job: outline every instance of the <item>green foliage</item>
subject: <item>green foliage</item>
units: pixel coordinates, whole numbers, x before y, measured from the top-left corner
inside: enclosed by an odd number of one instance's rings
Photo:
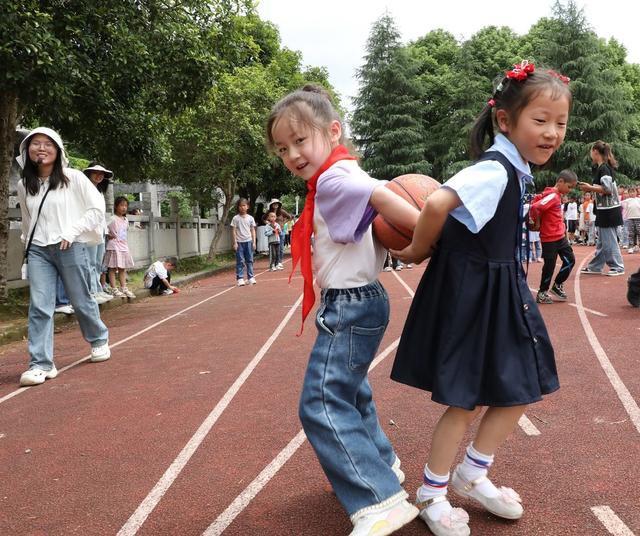
[[[363,167],[376,178],[388,180],[405,173],[428,173],[431,164],[425,159],[425,133],[421,119],[414,114],[416,110],[422,108],[423,88],[417,75],[418,65],[413,56],[400,46],[399,34],[390,15],[384,14],[373,26],[367,45],[366,63],[360,68],[357,75],[361,83],[358,95],[354,100],[356,108],[353,114],[352,124],[355,143],[363,155]]]

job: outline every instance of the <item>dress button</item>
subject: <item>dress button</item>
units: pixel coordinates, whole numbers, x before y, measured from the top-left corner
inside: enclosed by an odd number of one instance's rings
[[[536,344],[537,344],[538,340],[536,337],[533,337],[533,343]]]
[[[523,307],[524,311],[528,311],[529,310],[529,306],[528,304],[524,304]]]

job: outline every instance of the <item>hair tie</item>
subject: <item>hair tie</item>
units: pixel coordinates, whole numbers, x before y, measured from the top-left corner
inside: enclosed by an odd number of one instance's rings
[[[514,64],[513,70],[507,71],[505,74],[507,78],[515,80],[520,81],[526,80],[530,74],[534,73],[535,69],[535,65],[533,63],[529,63],[528,60],[523,60],[518,64]]]
[[[489,107],[494,108],[496,104],[496,103],[495,99],[492,98],[487,101],[488,106],[491,106]]]

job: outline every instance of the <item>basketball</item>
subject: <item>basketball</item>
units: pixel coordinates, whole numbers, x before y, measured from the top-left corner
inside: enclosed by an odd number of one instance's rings
[[[395,178],[386,184],[386,187],[407,201],[419,210],[423,208],[425,202],[428,196],[440,187],[440,183],[428,176],[419,174],[407,174]],[[411,242],[414,231],[394,225],[388,222],[380,214],[373,220],[373,230],[376,237],[386,249],[401,250],[408,246]]]

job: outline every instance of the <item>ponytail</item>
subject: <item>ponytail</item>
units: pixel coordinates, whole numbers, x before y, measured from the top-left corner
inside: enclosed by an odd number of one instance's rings
[[[593,144],[592,149],[598,152],[602,156],[603,160],[607,165],[613,169],[617,169],[618,163],[609,144],[601,140],[598,140]]]
[[[485,138],[489,137],[489,146],[493,144],[494,141],[493,106],[488,102],[474,123],[470,135],[470,151],[472,159],[478,159],[484,151],[485,143]]]

